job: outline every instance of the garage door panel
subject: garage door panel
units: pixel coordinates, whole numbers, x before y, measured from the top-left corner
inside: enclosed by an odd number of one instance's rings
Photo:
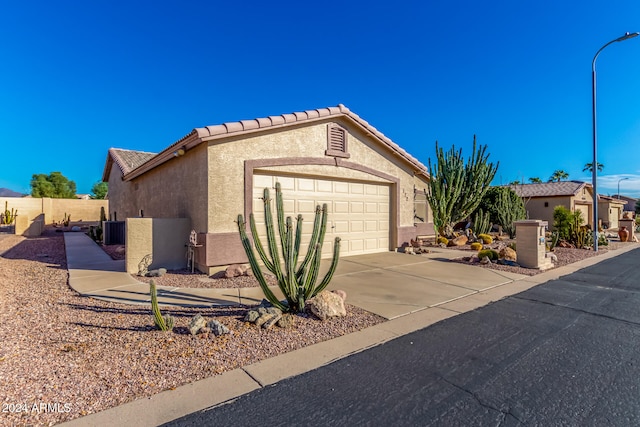
[[[327,204],[329,216],[323,249],[323,257],[332,257],[333,241],[337,235],[341,238],[341,255],[350,255],[385,251],[389,250],[389,228],[390,224],[389,205],[389,189],[386,185],[316,179],[306,177],[259,175],[254,175],[253,203],[258,229],[264,244],[266,244],[266,232],[264,228],[264,219],[263,204],[261,199],[264,186],[274,188],[276,182],[280,182],[283,189],[285,216],[296,217],[299,213],[303,215],[303,222],[301,255],[306,254],[310,237],[312,232],[316,205]],[[275,219],[275,202],[272,202],[272,211]]]

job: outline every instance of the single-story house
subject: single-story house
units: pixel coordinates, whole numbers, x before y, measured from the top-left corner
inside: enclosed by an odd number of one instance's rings
[[[550,228],[553,224],[553,216],[554,208],[561,205],[572,211],[581,211],[584,223],[593,226],[593,193],[591,184],[579,181],[560,181],[554,182],[509,185],[524,201],[528,218],[548,221]],[[599,194],[598,201],[598,217],[601,228],[617,228],[619,219],[622,213],[622,205],[619,200]]]
[[[636,204],[638,200],[638,199],[626,196],[621,195],[617,194],[619,195],[615,195],[612,197],[622,201],[626,205],[623,207],[623,211],[628,211],[635,212],[636,210]]]
[[[157,154],[110,148],[102,178],[109,183],[109,218],[120,220],[139,217],[164,218],[187,218],[192,229],[197,231],[199,247],[195,253],[196,267],[204,272],[214,271],[213,267],[246,262],[236,225],[238,214],[255,213],[259,230],[263,230],[263,188],[273,188],[278,181],[282,186],[286,215],[303,214],[307,234],[311,232],[316,204],[328,203],[329,216],[324,248],[325,256],[330,256],[334,237],[341,237],[341,256],[394,250],[419,235],[434,235],[432,217],[425,198],[429,175],[425,166],[367,122],[343,105],[331,107],[227,123],[195,129]]]
[[[619,219],[621,219],[624,211],[626,202],[623,200],[607,196],[600,194],[598,197],[598,217],[602,227],[605,229],[613,229],[617,230],[619,227]]]
[[[592,225],[593,221],[593,205],[592,186],[584,182],[576,181],[561,181],[555,182],[510,185],[510,187],[523,199],[528,218],[548,221],[549,227],[553,225],[553,215],[555,206],[563,206],[573,212],[578,210],[582,212],[582,216],[586,224]]]

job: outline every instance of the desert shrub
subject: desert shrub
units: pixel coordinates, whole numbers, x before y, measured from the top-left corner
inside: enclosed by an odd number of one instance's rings
[[[478,253],[478,257],[481,259],[485,257],[485,256],[489,257],[489,259],[493,261],[497,261],[499,258],[499,254],[496,250],[490,249],[483,249],[485,250],[480,250]]]
[[[474,250],[479,251],[483,248],[483,244],[479,242],[475,242],[470,245],[470,248]]]
[[[557,232],[560,240],[570,240],[570,228],[574,218],[572,212],[564,206],[560,205],[554,208],[553,219],[554,220],[553,225],[554,230]]]

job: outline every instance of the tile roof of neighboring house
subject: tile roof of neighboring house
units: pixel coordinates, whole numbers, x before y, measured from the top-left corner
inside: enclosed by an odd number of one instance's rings
[[[131,150],[111,148],[109,150],[109,155],[103,176],[103,181],[108,181],[108,177],[110,173],[111,165],[110,158],[115,163],[116,163],[124,176],[157,155],[157,153],[144,152]]]
[[[529,184],[508,185],[521,197],[527,198],[532,197],[546,197],[569,196],[575,196],[584,186],[591,187],[591,185],[587,183],[579,181],[562,181],[558,182],[553,182]]]
[[[244,120],[197,128],[165,149],[154,157],[150,157],[144,162],[124,172],[125,180],[134,178],[141,175],[174,157],[173,153],[180,148],[189,149],[201,143],[229,137],[253,133],[270,129],[276,129],[306,123],[311,123],[315,121],[325,120],[330,117],[343,118],[361,127],[367,135],[377,139],[389,148],[393,153],[412,165],[418,174],[429,176],[426,167],[420,162],[355,113],[351,112],[346,106],[340,104],[335,107],[324,108],[249,120]]]

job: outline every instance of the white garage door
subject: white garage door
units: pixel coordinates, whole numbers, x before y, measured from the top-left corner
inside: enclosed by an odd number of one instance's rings
[[[272,206],[274,221],[276,221],[275,194],[275,183],[280,182],[282,188],[285,216],[292,216],[294,220],[301,213],[304,219],[301,253],[305,254],[312,231],[316,205],[328,204],[328,218],[323,250],[323,257],[331,257],[335,237],[341,237],[340,255],[351,255],[389,251],[389,235],[390,215],[389,204],[390,194],[388,185],[318,179],[304,177],[290,176],[254,175],[253,208],[259,233],[264,245],[266,246],[266,231],[264,225],[264,205],[262,200],[264,188],[269,188],[273,199]]]

